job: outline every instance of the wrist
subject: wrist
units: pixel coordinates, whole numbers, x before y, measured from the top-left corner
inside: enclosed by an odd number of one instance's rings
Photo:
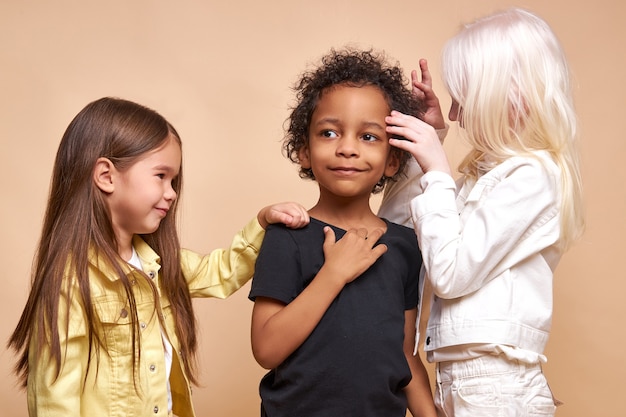
[[[269,224],[267,220],[266,219],[266,213],[268,209],[268,207],[263,207],[259,212],[257,216],[257,219],[259,223],[263,229],[267,229],[267,227]]]
[[[321,283],[325,283],[323,284],[332,291],[338,294],[343,288],[350,279],[342,278],[342,275],[345,274],[344,268],[334,268],[325,263],[322,266],[316,276],[316,280]]]

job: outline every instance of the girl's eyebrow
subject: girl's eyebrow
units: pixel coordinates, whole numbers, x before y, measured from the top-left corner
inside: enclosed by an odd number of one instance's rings
[[[175,168],[169,165],[165,164],[160,164],[155,166],[154,165],[153,169],[159,171],[165,171],[169,173],[175,173],[179,171]]]

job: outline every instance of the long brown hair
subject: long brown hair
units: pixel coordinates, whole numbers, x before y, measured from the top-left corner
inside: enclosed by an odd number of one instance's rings
[[[120,170],[127,169],[147,152],[157,149],[170,137],[174,137],[180,145],[180,138],[174,127],[155,111],[127,100],[105,97],[89,104],[74,118],[66,130],[59,146],[53,170],[49,197],[40,240],[33,264],[31,290],[21,318],[7,344],[19,354],[15,370],[22,384],[26,386],[29,370],[29,349],[34,349],[39,359],[45,346],[49,346],[51,362],[56,366],[56,376],[60,373],[63,351],[58,334],[68,331],[69,317],[59,317],[60,296],[70,297],[72,284],[78,285],[80,301],[84,307],[88,326],[90,359],[93,350],[99,358],[100,349],[106,349],[106,344],[97,337],[96,326],[98,318],[91,301],[88,268],[90,251],[95,251],[99,259],[109,264],[118,275],[125,290],[124,295],[132,313],[132,349],[135,353],[133,372],[137,375],[139,356],[141,350],[136,305],[130,281],[123,268],[124,262],[117,253],[117,243],[109,214],[100,190],[94,183],[93,172],[97,159],[101,157],[108,158]],[[157,230],[141,237],[160,255],[162,276],[159,281],[163,293],[170,299],[185,369],[191,381],[195,382],[196,325],[189,291],[180,266],[180,248],[176,224],[177,198]],[[180,198],[182,183],[182,165],[180,173],[171,186]],[[156,288],[152,287],[155,302],[158,296]],[[59,323],[65,323],[64,329]]]

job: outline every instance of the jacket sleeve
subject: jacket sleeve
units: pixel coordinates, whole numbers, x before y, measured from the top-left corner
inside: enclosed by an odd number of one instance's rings
[[[229,249],[217,249],[206,255],[201,255],[192,251],[183,249],[181,253],[182,270],[188,282],[189,289],[192,297],[207,297],[226,298],[249,281],[253,277],[255,264],[265,233],[258,221],[255,217],[238,233],[234,237]]]
[[[386,187],[378,214],[381,217],[391,221],[408,227],[413,228],[413,224],[411,216],[411,200],[415,197],[423,192],[420,180],[423,175],[423,171],[415,159],[412,156],[409,161],[404,175],[395,182],[389,182]]]
[[[54,361],[50,356],[49,345],[45,343],[40,346],[40,355],[37,354],[38,348],[35,341],[38,337],[33,337],[31,343],[29,351],[29,372],[27,392],[29,415],[33,417],[63,417],[81,414],[81,400],[88,357],[88,336],[83,306],[79,299],[79,293],[73,279],[73,283],[68,290],[62,289],[59,304],[59,332],[61,355],[60,371],[57,378],[56,373],[56,367]],[[69,325],[66,332],[66,324],[69,317]]]
[[[474,292],[505,271],[548,248],[557,241],[559,233],[559,181],[555,166],[552,172],[540,160],[533,158],[512,158],[487,174],[469,190],[463,188],[455,200],[456,187],[452,177],[435,171],[424,175],[421,181],[424,193],[413,200],[411,205],[415,226],[423,256],[425,268],[435,294],[442,298],[455,298]]]

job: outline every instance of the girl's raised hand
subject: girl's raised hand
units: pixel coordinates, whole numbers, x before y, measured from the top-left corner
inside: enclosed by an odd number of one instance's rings
[[[411,71],[412,89],[413,93],[426,104],[427,108],[423,118],[425,122],[437,129],[445,129],[445,122],[439,101],[432,87],[432,78],[428,66],[427,59],[420,59],[419,63],[421,74],[421,81],[419,80],[417,71],[415,70]]]
[[[295,229],[303,227],[311,221],[307,210],[300,204],[292,202],[284,202],[275,204],[265,207],[259,211],[257,218],[262,227],[266,229],[269,224],[282,223],[286,225],[287,227]]]
[[[387,116],[385,120],[388,126],[386,128],[387,132],[391,134],[403,137],[405,139],[398,139],[390,138],[389,143],[393,146],[411,153],[425,173],[429,171],[440,171],[451,175],[451,170],[444,149],[434,128],[418,118],[395,111],[392,111],[390,116]]]

